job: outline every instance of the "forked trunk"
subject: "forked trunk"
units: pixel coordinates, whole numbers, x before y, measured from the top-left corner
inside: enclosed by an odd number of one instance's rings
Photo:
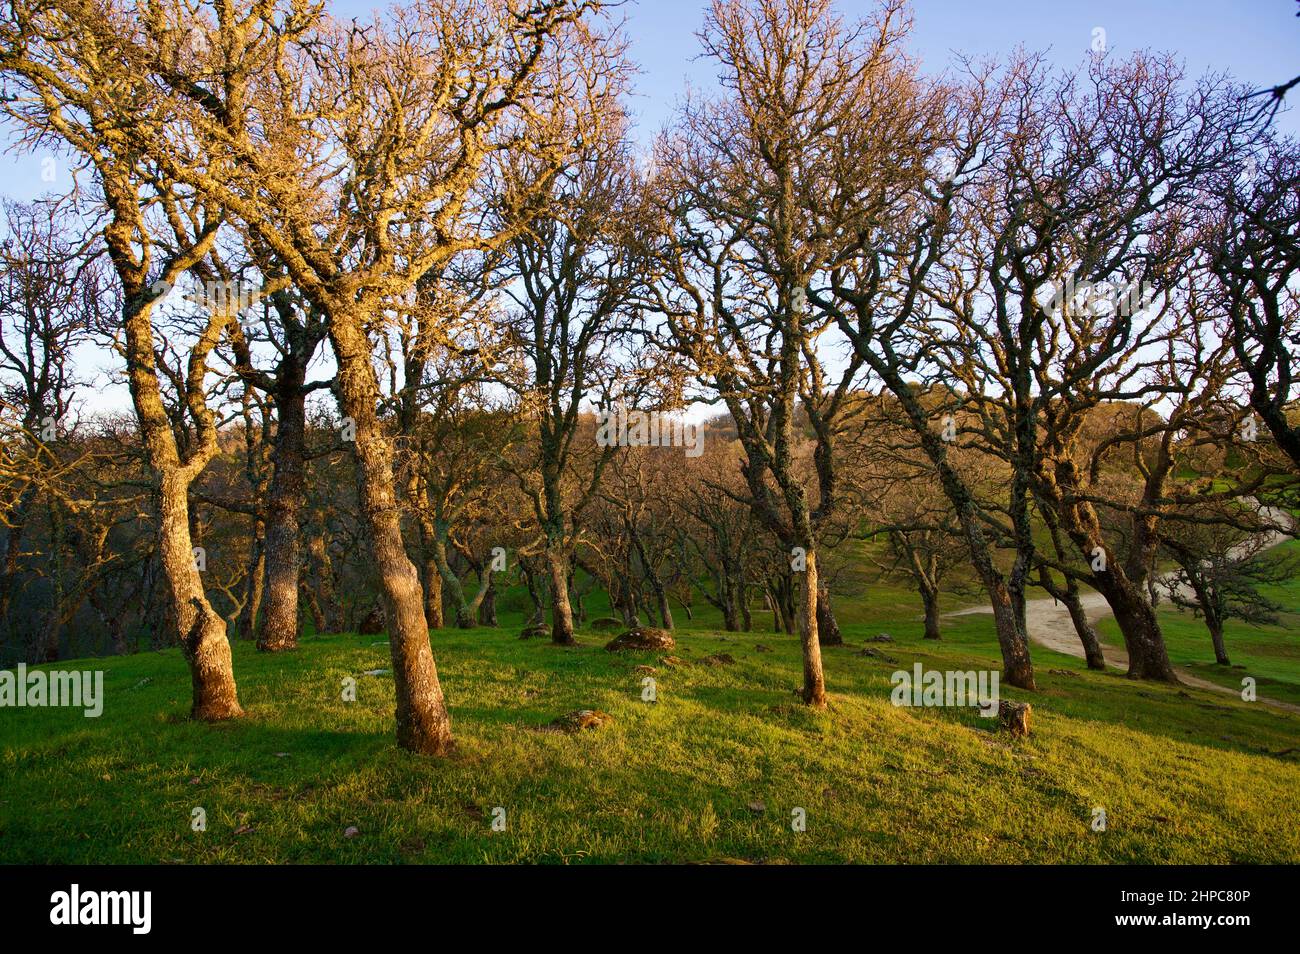
[[[1059,521],[1085,558],[1099,562],[1092,575],[1092,583],[1106,600],[1122,633],[1129,659],[1128,677],[1177,683],[1178,679],[1169,660],[1155,610],[1144,589],[1142,580],[1129,576],[1104,546],[1101,524],[1095,509],[1079,492],[1080,480],[1077,467],[1072,459],[1064,458],[1055,464],[1055,486],[1051,486]],[[1134,565],[1142,572],[1146,561],[1135,559]]]
[[[191,717],[213,722],[243,715],[238,699],[226,623],[207,600],[192,545],[188,486],[215,448],[215,431],[207,421],[202,445],[188,463],[182,466],[171,424],[161,399],[150,314],[151,302],[141,302],[139,289],[125,307],[125,330],[129,386],[149,464],[158,483],[158,558],[165,597],[160,608],[171,633],[180,644],[191,671],[193,691]]]

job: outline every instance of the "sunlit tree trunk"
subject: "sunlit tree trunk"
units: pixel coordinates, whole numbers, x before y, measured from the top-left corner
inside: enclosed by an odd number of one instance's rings
[[[395,679],[397,738],[399,746],[422,754],[443,755],[453,747],[451,724],[432,652],[418,573],[408,557],[402,538],[396,497],[392,447],[375,412],[380,390],[371,361],[370,342],[355,315],[331,314],[330,335],[338,366],[337,393],[341,408],[354,425],[358,487],[363,523],[372,560],[380,579]]]

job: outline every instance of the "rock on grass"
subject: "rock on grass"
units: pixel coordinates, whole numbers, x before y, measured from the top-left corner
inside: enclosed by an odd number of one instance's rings
[[[597,709],[581,709],[563,715],[552,721],[551,727],[561,731],[573,733],[588,729],[596,729],[613,722],[613,718],[609,714]]]
[[[667,630],[650,627],[636,627],[621,634],[605,646],[606,651],[652,651],[669,650],[675,648],[675,640]]]
[[[731,655],[724,653],[717,653],[701,658],[697,664],[709,666],[722,666],[734,664],[736,661]]]

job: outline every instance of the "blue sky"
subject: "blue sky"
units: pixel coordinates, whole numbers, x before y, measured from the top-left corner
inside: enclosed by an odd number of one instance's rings
[[[1173,52],[1183,59],[1192,77],[1208,71],[1225,71],[1254,86],[1273,86],[1300,73],[1300,21],[1295,0],[1038,0],[912,0],[914,28],[910,46],[927,72],[941,72],[951,64],[953,51],[984,56],[1002,56],[1018,47],[1049,51],[1052,60],[1065,68],[1079,65],[1090,50],[1095,27],[1104,29],[1108,48],[1121,55],[1142,49]],[[698,47],[695,34],[701,24],[705,3],[700,0],[642,0],[626,6],[633,57],[642,67],[634,109],[644,134],[666,122],[687,80],[699,85],[712,84],[715,71],[710,63],[695,59]],[[837,6],[846,15],[866,16],[875,6],[870,0],[843,0]],[[1300,130],[1296,115],[1283,117],[1281,127],[1294,134]]]
[[[943,72],[952,62],[954,50],[977,56],[1003,56],[1019,46],[1048,52],[1051,60],[1063,68],[1075,68],[1087,58],[1096,28],[1104,29],[1107,48],[1121,56],[1139,49],[1173,52],[1183,60],[1191,77],[1210,71],[1225,72],[1254,87],[1272,86],[1300,74],[1300,26],[1295,0],[1034,0],[913,0],[914,29],[909,46],[927,72]],[[715,66],[699,58],[696,34],[702,23],[705,0],[628,0],[624,6],[632,57],[640,67],[632,108],[643,143],[668,120],[687,83],[705,89],[715,84]],[[67,179],[60,175],[52,186],[41,179],[47,155],[6,152],[0,154],[0,195],[27,200],[51,189],[67,189]],[[101,352],[87,362],[99,370],[99,403],[124,408],[128,400],[119,382],[107,383],[105,373],[117,366],[116,360]],[[330,9],[337,17],[364,17],[384,5],[371,0],[331,0]],[[1279,127],[1292,134],[1300,133],[1300,90],[1296,88],[1292,113],[1279,116]],[[839,9],[847,16],[866,16],[874,7],[872,0],[840,0]],[[9,143],[7,130],[0,125],[0,145]]]
[[[912,48],[926,71],[941,72],[951,63],[953,51],[985,56],[1005,54],[1018,46],[1050,52],[1051,59],[1063,67],[1078,66],[1089,51],[1095,27],[1104,29],[1108,48],[1121,55],[1140,49],[1174,52],[1184,60],[1192,77],[1210,70],[1228,72],[1253,86],[1272,86],[1300,73],[1300,21],[1295,0],[971,0],[914,0]],[[695,34],[702,22],[705,0],[628,0],[624,7],[632,56],[641,68],[632,108],[643,140],[666,122],[688,81],[703,88],[714,84],[714,65],[696,58],[698,45]],[[0,154],[0,194],[28,199],[50,188],[42,180],[42,156]],[[369,0],[331,0],[334,15],[363,17],[384,5]],[[838,7],[847,15],[867,15],[874,6],[873,0],[841,0]],[[1300,108],[1279,119],[1280,127],[1293,134],[1300,133]],[[1300,87],[1293,96],[1300,107]],[[8,142],[1,128],[0,142]]]

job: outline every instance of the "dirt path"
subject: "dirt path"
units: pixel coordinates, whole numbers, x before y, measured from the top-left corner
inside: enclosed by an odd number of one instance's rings
[[[1066,607],[1050,597],[1026,600],[1026,625],[1031,641],[1046,648],[1083,659],[1084,651]],[[1094,590],[1080,593],[1080,601],[1090,621],[1110,615],[1110,609],[1103,596]],[[1185,685],[1240,697],[1240,691],[1198,677],[1179,667],[1175,667],[1178,677]],[[1122,648],[1103,644],[1103,655],[1108,665],[1114,668],[1128,670],[1127,652]],[[1267,532],[1263,540],[1245,545],[1261,550],[1269,548],[1290,538],[1278,529]],[[1300,705],[1257,695],[1258,702],[1283,711],[1300,713]],[[993,613],[990,605],[971,607],[945,614],[951,616]],[[1287,515],[1273,508],[1262,508],[1261,513],[1284,526],[1289,520]]]

